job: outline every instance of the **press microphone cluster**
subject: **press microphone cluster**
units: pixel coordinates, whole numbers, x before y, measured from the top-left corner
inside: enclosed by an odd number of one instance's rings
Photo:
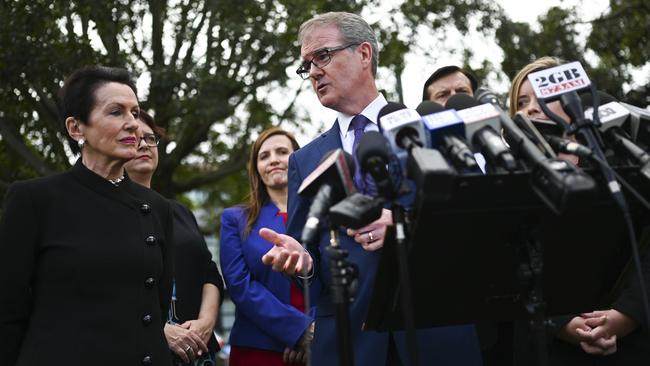
[[[362,162],[362,167],[374,177],[376,182],[385,181],[384,175],[388,175],[395,182],[403,182],[405,177],[415,182],[416,190],[430,192],[430,199],[444,199],[449,196],[451,183],[456,172],[437,149],[432,148],[428,130],[418,112],[398,103],[388,103],[379,113],[378,122],[381,134],[366,133],[361,140],[357,153],[358,160],[364,162],[370,159],[380,159],[384,164],[374,164],[372,169],[368,169]],[[394,199],[404,191],[402,183],[394,184],[393,191],[384,190],[378,192],[389,201]],[[393,160],[399,160],[399,169],[391,169]],[[401,177],[395,177],[390,173],[396,170],[401,173]],[[383,185],[378,182],[378,188]],[[397,159],[390,158],[395,155]]]
[[[439,201],[449,199],[453,194],[453,188],[456,178],[465,174],[476,174],[478,165],[474,153],[481,153],[487,156],[489,174],[508,174],[520,171],[530,171],[533,178],[531,188],[555,211],[561,211],[569,200],[591,193],[596,183],[590,177],[568,162],[557,159],[540,150],[537,145],[545,144],[548,154],[553,154],[551,149],[538,131],[536,144],[532,142],[499,106],[493,93],[486,89],[479,89],[477,95],[481,99],[477,100],[468,95],[454,95],[444,107],[432,102],[422,102],[415,111],[401,104],[389,103],[379,113],[379,125],[381,133],[369,132],[364,135],[355,153],[363,171],[371,174],[377,183],[379,195],[389,201],[400,195],[400,189],[391,176],[389,168],[394,160],[393,156],[399,156],[400,170],[405,177],[414,181],[419,197]],[[509,147],[501,136],[502,129],[512,139],[513,145]]]
[[[454,165],[463,168],[473,170],[478,169],[478,164],[475,159],[474,154],[465,141],[465,131],[464,122],[454,110],[447,110],[440,104],[430,101],[424,101],[417,107],[416,111],[422,116],[422,120],[427,129],[432,148],[438,149],[448,156]]]
[[[510,117],[501,107],[495,94],[484,88],[477,88],[474,98],[466,94],[454,94],[444,106],[428,101],[422,102],[414,111],[399,103],[389,103],[379,113],[378,122],[381,133],[366,134],[356,153],[363,171],[368,172],[376,179],[380,196],[390,201],[402,193],[398,180],[405,178],[414,181],[420,196],[429,199],[444,200],[452,196],[453,182],[460,176],[478,173],[478,154],[485,156],[487,174],[510,174],[520,172],[531,172],[533,189],[557,211],[563,208],[569,197],[587,197],[596,190],[594,179],[569,161],[558,158],[556,151],[559,143],[563,150],[585,155],[594,151],[570,142],[562,143],[553,139],[549,140],[536,129],[536,122],[521,114]],[[650,155],[629,134],[621,132],[624,127],[626,131],[631,127],[629,109],[616,101],[601,97],[604,102],[600,128],[609,143],[634,163],[647,164],[650,172]],[[571,64],[569,70],[539,77],[545,93],[561,103],[573,121],[571,127],[560,125],[564,130],[590,124],[589,111],[585,114],[582,107],[585,101],[569,90],[576,85],[584,90],[586,84],[580,77],[583,71]],[[394,178],[394,170],[399,172],[400,178]],[[398,160],[399,169],[391,169]],[[637,117],[643,115],[636,110]]]
[[[517,170],[517,162],[510,150],[501,137],[500,133],[501,129],[501,116],[498,110],[490,103],[481,103],[472,97],[466,94],[456,94],[449,98],[446,105],[447,109],[453,109],[457,110],[459,115],[465,123],[466,141],[470,142],[475,150],[482,152],[488,161],[488,166],[496,169],[500,168],[506,171],[511,172]]]
[[[596,183],[590,176],[566,160],[558,159],[552,154],[548,154],[546,150],[550,148],[542,136],[525,116],[520,114],[515,117],[520,123],[514,121],[502,110],[494,93],[485,88],[478,88],[475,96],[479,102],[492,104],[499,115],[501,125],[513,151],[524,160],[531,170],[531,187],[544,202],[555,212],[561,212],[571,199],[573,202],[590,198],[596,189]],[[523,130],[517,125],[526,126]]]

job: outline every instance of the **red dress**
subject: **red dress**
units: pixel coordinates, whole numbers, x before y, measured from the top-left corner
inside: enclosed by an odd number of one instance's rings
[[[229,366],[303,366],[303,363],[285,363],[282,358],[284,353],[254,348],[231,346],[229,361]],[[304,299],[302,291],[293,283],[291,283],[290,290],[290,304],[299,310],[304,312]],[[277,215],[283,217],[285,226],[287,222],[287,212],[278,212]]]

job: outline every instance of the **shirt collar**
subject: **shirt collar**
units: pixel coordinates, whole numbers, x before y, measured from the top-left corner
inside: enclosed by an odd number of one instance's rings
[[[388,103],[383,95],[380,92],[377,97],[360,113],[367,118],[373,123],[377,125],[378,123],[377,118],[380,111]],[[337,118],[339,125],[340,131],[342,136],[346,136],[351,121],[354,117],[354,115],[349,115],[341,112],[337,112]]]

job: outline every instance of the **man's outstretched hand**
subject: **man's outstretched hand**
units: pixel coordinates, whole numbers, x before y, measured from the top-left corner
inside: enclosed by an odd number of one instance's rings
[[[273,270],[291,275],[297,274],[308,273],[312,270],[313,262],[311,257],[307,251],[303,248],[301,244],[292,237],[284,234],[280,234],[268,228],[263,228],[258,232],[262,238],[273,244],[273,246],[262,258],[262,262],[267,265],[271,265]]]

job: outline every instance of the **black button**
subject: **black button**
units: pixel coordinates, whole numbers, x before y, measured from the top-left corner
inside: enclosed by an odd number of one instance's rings
[[[144,325],[148,325],[151,324],[152,320],[152,316],[150,315],[145,315],[142,319],[142,321]]]
[[[145,203],[146,204],[142,204],[140,208],[141,213],[146,214],[147,214],[151,212],[151,206]]]
[[[156,245],[156,238],[154,236],[150,235],[145,240],[146,244],[150,246]]]
[[[146,288],[150,288],[154,286],[155,282],[155,279],[151,277],[150,277],[146,279],[144,283]]]
[[[151,365],[152,363],[151,357],[149,356],[145,356],[142,360],[142,364],[145,365]]]

